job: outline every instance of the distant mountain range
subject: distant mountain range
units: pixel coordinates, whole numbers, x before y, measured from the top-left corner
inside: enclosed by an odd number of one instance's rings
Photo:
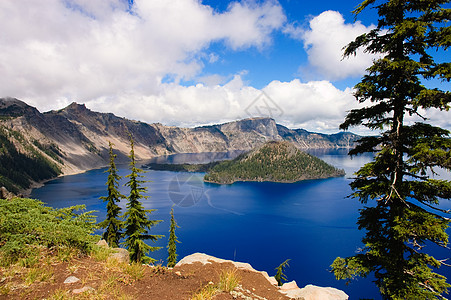
[[[290,129],[277,123],[272,118],[251,118],[222,124],[189,128],[166,126],[159,123],[149,124],[116,116],[111,113],[102,113],[91,111],[82,104],[73,103],[60,110],[41,113],[35,108],[15,98],[0,98],[0,132],[21,154],[46,160],[65,175],[105,166],[108,162],[108,141],[112,142],[116,151],[118,163],[127,161],[129,150],[129,132],[135,140],[135,152],[137,159],[146,159],[159,155],[166,155],[178,153],[222,152],[236,150],[250,150],[269,141],[292,141],[299,149],[318,148],[337,148],[352,147],[359,136],[348,132],[342,132],[331,135],[311,132],[301,129]],[[5,154],[0,148],[0,156]]]

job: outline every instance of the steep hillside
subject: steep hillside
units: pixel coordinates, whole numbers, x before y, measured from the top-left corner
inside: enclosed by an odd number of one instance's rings
[[[236,150],[251,150],[269,141],[291,141],[300,149],[315,148],[335,148],[352,146],[358,136],[351,133],[342,133],[331,135],[312,133],[301,129],[293,130],[277,124],[272,118],[252,118],[223,124],[190,128],[182,128],[162,125],[158,123],[150,124],[118,117],[113,114],[95,112],[75,102],[60,110],[42,113],[18,99],[10,98],[0,98],[0,127],[4,131],[4,136],[14,147],[19,154],[31,157],[42,156],[46,165],[65,175],[105,166],[108,161],[108,141],[112,142],[118,155],[117,163],[126,162],[129,149],[129,133],[133,136],[135,143],[135,154],[137,159],[146,159],[159,155],[165,155],[177,153],[221,152]],[[5,160],[9,157],[0,153]]]
[[[34,139],[32,143],[25,141],[21,133],[13,130],[7,130],[4,128],[0,127],[0,187],[5,187],[11,192],[16,193],[23,189],[27,189],[32,183],[53,178],[61,174],[61,170],[58,164],[51,160],[59,160],[59,151],[57,145],[44,146]],[[24,154],[23,151],[19,152],[13,141],[19,141],[21,147],[29,154]],[[52,159],[48,159],[49,155]]]
[[[203,179],[208,182],[223,184],[229,184],[238,181],[262,181],[285,182],[295,182],[303,180],[343,176],[345,175],[344,171],[337,169],[318,158],[301,151],[290,142],[284,141],[273,141],[265,144],[257,149],[241,155],[235,159],[230,161],[224,161],[212,167]]]

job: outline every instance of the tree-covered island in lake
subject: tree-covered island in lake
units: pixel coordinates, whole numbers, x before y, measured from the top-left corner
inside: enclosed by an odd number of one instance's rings
[[[204,181],[212,183],[223,184],[231,184],[238,181],[265,181],[290,183],[305,180],[344,176],[345,174],[344,170],[338,169],[318,158],[302,151],[297,148],[291,143],[284,141],[271,141],[258,148],[243,154],[232,160],[202,164],[147,164],[145,167],[156,170],[184,171],[195,172],[208,172],[204,177]]]

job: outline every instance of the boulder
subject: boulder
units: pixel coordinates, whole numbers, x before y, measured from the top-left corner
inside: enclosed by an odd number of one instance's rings
[[[109,247],[106,241],[107,240],[101,239],[100,241],[96,243],[97,246],[104,247],[108,248]]]
[[[127,250],[123,248],[110,248],[115,252],[111,254],[110,253],[109,259],[114,259],[122,263],[130,263],[130,256],[128,250]],[[101,239],[100,241],[96,243],[96,245],[102,247],[109,248],[108,244],[105,239]]]
[[[110,259],[115,259],[119,262],[128,263],[126,264],[130,263],[130,256],[129,251],[123,248],[113,248],[114,251],[117,251],[109,256]]]
[[[239,269],[250,270],[248,271],[259,272],[253,268],[250,264],[246,263],[239,262],[235,262],[230,260],[226,260],[218,258],[202,253],[195,253],[185,257],[176,264],[176,266],[180,266],[186,264],[191,264],[197,262],[199,262],[205,265],[206,264],[210,264],[211,262],[224,263],[231,263],[236,267]]]
[[[340,290],[334,288],[328,287],[319,287],[312,285],[308,285],[303,288],[292,289],[286,290],[281,290],[281,292],[292,299],[313,300],[319,300],[317,299],[326,300],[346,300],[350,297],[347,294]]]

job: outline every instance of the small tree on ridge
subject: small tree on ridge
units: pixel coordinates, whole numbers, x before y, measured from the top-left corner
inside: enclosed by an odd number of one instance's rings
[[[122,177],[117,174],[117,169],[115,163],[115,158],[116,156],[113,152],[113,144],[109,141],[109,159],[110,157],[109,169],[105,172],[109,173],[106,185],[107,184],[108,196],[103,196],[99,198],[107,203],[106,210],[107,208],[107,214],[106,219],[97,225],[101,228],[105,228],[106,230],[102,236],[106,241],[110,247],[118,247],[120,238],[122,237],[123,221],[119,219],[121,208],[116,204],[122,199],[126,197],[120,193],[118,189],[119,181]]]
[[[145,199],[149,197],[142,194],[147,191],[146,187],[142,186],[146,181],[139,179],[144,176],[139,173],[143,173],[143,170],[136,167],[134,148],[134,140],[130,134],[130,144],[131,148],[129,157],[131,162],[129,164],[131,173],[125,177],[129,178],[129,180],[125,185],[130,188],[130,193],[127,198],[128,202],[126,206],[127,210],[124,215],[125,221],[125,233],[126,239],[124,243],[130,254],[130,259],[132,262],[145,263],[150,263],[156,261],[145,254],[151,251],[159,250],[162,247],[153,247],[146,244],[143,240],[150,240],[154,242],[163,236],[161,235],[153,235],[148,232],[152,227],[161,222],[161,220],[150,220],[147,215],[151,213],[156,209],[145,209],[139,199]]]
[[[175,234],[176,227],[177,228],[181,228],[177,225],[176,221],[174,217],[174,209],[172,208],[170,213],[171,215],[170,233],[167,247],[168,249],[168,257],[167,266],[169,267],[173,267],[176,265],[178,256],[176,252],[176,243],[180,243],[180,242]]]
[[[286,267],[289,267],[289,263],[290,259],[287,259],[279,265],[276,269],[277,271],[275,276],[274,277],[276,280],[278,284],[278,286],[282,286],[284,281],[287,281],[286,274],[285,276],[284,271]]]

